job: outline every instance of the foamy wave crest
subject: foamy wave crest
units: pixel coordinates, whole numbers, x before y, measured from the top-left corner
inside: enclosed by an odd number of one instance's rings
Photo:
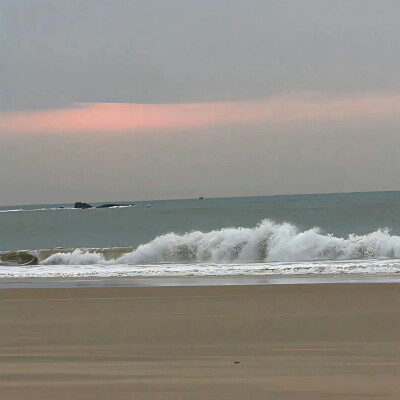
[[[374,258],[386,258],[395,259],[400,258],[400,236],[391,236],[389,230],[383,229],[364,235],[351,234],[346,239],[323,234],[319,228],[315,228],[301,232],[297,227],[288,223],[276,224],[269,220],[264,220],[256,228],[227,228],[204,233],[196,231],[181,235],[170,233],[160,236],[148,243],[140,246],[136,249],[112,260],[106,260],[101,253],[88,252],[80,249],[70,252],[53,254],[41,263],[51,265],[124,264],[132,265],[162,263],[202,263],[206,262],[218,264],[234,263],[318,261],[327,260],[358,260]]]
[[[50,256],[41,263],[47,265],[79,265],[102,264],[108,264],[104,257],[101,253],[95,253],[81,249],[77,249],[71,252],[59,252]]]

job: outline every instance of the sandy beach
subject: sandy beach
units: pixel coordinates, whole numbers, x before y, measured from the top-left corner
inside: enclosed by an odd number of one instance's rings
[[[0,289],[0,354],[1,358],[0,395],[1,400],[38,399],[44,400],[115,399],[297,399],[400,399],[400,285],[387,283],[348,284],[169,287],[71,288],[57,289]]]

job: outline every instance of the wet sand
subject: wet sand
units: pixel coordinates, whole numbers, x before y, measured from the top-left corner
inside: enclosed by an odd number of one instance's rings
[[[297,399],[400,399],[400,284],[381,283],[345,284],[331,284],[212,286],[184,287],[140,287],[37,289],[0,289],[0,400],[26,399],[40,400],[155,399]]]

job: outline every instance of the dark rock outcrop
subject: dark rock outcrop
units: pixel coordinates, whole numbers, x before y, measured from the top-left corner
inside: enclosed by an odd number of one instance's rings
[[[74,208],[82,209],[97,208],[108,208],[126,206],[135,206],[136,204],[131,204],[111,203],[106,203],[95,207],[87,203],[81,202],[77,202],[74,204]]]
[[[107,208],[116,207],[123,206],[123,204],[105,203],[107,204],[103,204],[101,205],[95,207],[97,208]]]
[[[74,208],[85,209],[92,208],[94,207],[90,205],[90,204],[82,202],[77,202],[74,204]]]

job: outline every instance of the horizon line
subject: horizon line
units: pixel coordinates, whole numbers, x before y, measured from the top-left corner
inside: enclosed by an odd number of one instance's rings
[[[311,193],[310,192],[304,193],[277,194],[265,195],[238,196],[204,197],[203,199],[199,199],[199,197],[187,198],[170,198],[158,199],[136,200],[119,200],[97,201],[84,201],[89,204],[122,203],[132,202],[136,203],[154,202],[171,201],[205,200],[229,199],[252,198],[278,197],[301,196],[313,196],[337,194],[338,195],[360,194],[375,193],[400,193],[400,189],[398,190],[378,190],[356,191],[325,192]],[[81,199],[74,202],[58,203],[32,203],[28,204],[4,205],[0,205],[0,208],[9,207],[39,206],[50,205],[58,205],[62,206],[64,205],[73,204],[77,201],[83,200]]]

